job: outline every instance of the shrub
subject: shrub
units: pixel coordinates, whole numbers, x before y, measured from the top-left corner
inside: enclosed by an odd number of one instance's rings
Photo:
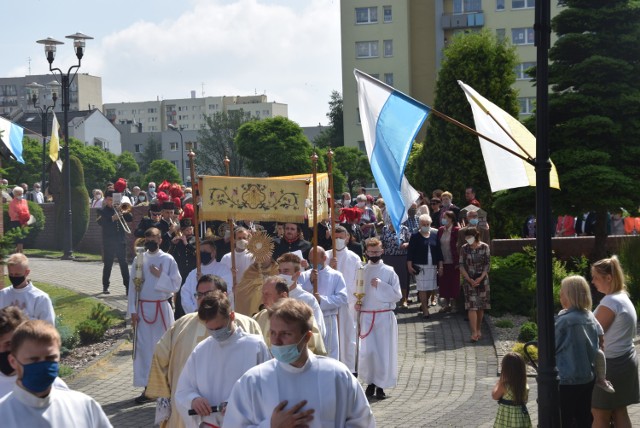
[[[513,322],[510,320],[502,319],[495,322],[495,326],[499,328],[513,328],[514,326]]]
[[[524,347],[525,343],[517,343],[513,346],[512,351],[517,353],[521,355],[525,362],[529,363],[529,360],[524,351]],[[536,345],[532,345],[527,348],[530,355],[534,362],[538,362],[538,348]]]
[[[619,257],[626,276],[625,282],[632,301],[637,308],[640,303],[640,263],[637,262],[640,260],[640,238],[635,237],[633,238],[628,238],[621,247]]]
[[[70,173],[71,179],[71,198],[72,220],[72,243],[73,247],[77,246],[84,236],[88,228],[90,211],[88,202],[89,198],[87,190],[84,184],[84,172],[82,164],[78,158],[72,155],[69,160],[71,165]],[[62,186],[62,193],[53,201],[55,202],[56,224],[66,226],[66,215],[67,211],[66,204],[66,186]],[[56,230],[56,239],[62,249],[66,239],[66,227],[58,227]],[[66,161],[63,168],[66,168]]]
[[[88,344],[97,342],[102,340],[103,336],[106,331],[106,327],[105,327],[95,320],[87,319],[79,324],[77,329],[80,340],[82,344]]]
[[[92,308],[88,319],[96,321],[99,324],[104,327],[105,331],[110,327],[111,317],[108,312],[110,308],[101,303],[96,303]]]
[[[61,338],[61,355],[64,356],[68,354],[71,350],[78,346],[80,340],[78,334],[72,330],[72,328],[66,325],[61,325],[57,327],[57,329]]]
[[[518,342],[526,343],[527,342],[536,340],[538,335],[537,326],[534,322],[525,322],[520,328],[518,338]]]

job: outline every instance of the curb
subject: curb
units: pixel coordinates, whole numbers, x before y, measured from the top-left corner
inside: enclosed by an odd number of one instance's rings
[[[130,333],[130,329],[125,329],[122,334],[120,339],[117,340],[111,348],[93,360],[81,369],[63,378],[62,379],[66,382],[71,382],[82,375],[88,370],[100,362],[101,362],[112,357],[116,350],[120,348],[125,342],[129,340],[128,337]]]

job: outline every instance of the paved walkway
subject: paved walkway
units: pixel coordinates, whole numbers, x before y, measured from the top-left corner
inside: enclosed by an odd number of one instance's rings
[[[498,361],[487,325],[483,327],[483,339],[475,344],[470,343],[468,326],[461,316],[456,314],[432,315],[430,321],[422,321],[413,310],[398,314],[399,334],[399,380],[397,388],[386,390],[389,397],[382,401],[372,401],[373,411],[379,427],[492,427],[497,405],[490,397],[491,390],[497,379]],[[140,389],[132,386],[131,344],[125,342],[110,357],[103,359],[68,382],[71,387],[91,395],[101,404],[115,427],[152,427],[154,419],[155,404],[136,406],[132,399],[140,394]],[[44,259],[31,259],[31,279],[62,286],[94,296],[108,305],[126,311],[126,302],[121,278],[116,265],[113,270],[109,297],[102,295],[101,275],[102,264],[93,262],[85,263]],[[537,420],[537,388],[535,379],[529,377],[530,395],[529,410],[535,427]],[[640,421],[640,404],[629,408],[632,420]]]

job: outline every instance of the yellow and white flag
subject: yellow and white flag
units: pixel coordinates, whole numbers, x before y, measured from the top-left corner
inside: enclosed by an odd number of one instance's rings
[[[458,80],[458,83],[465,93],[472,110],[477,131],[483,135],[526,158],[536,159],[536,139],[523,124],[503,110],[482,96],[469,86]],[[536,185],[536,176],[534,167],[525,161],[503,149],[480,137],[480,144],[492,192],[507,189]],[[557,168],[553,164],[550,173],[550,187],[560,189]]]
[[[50,141],[49,156],[52,162],[57,162],[59,155],[59,124],[56,117],[55,113],[53,113],[52,125]]]

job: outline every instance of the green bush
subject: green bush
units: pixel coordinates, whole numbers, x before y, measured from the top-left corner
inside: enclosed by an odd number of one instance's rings
[[[72,330],[72,328],[66,325],[61,325],[57,327],[57,329],[61,338],[61,355],[65,356],[73,349],[78,346],[80,340],[78,334]]]
[[[502,319],[495,322],[495,326],[499,328],[513,328],[514,326],[513,322],[510,320]]]
[[[80,340],[82,344],[88,344],[98,342],[102,340],[106,331],[106,327],[102,325],[95,320],[87,319],[79,324],[77,329]]]
[[[77,246],[84,236],[88,228],[90,211],[88,202],[89,198],[87,190],[84,184],[84,172],[82,164],[78,158],[74,156],[70,156],[71,196],[72,222],[72,243],[73,247]],[[56,225],[65,226],[56,228],[56,237],[61,249],[66,239],[66,235],[62,235],[66,229],[66,215],[67,211],[66,204],[66,187],[63,185],[59,200],[55,200]],[[66,162],[63,167],[63,171],[66,166]]]
[[[517,343],[513,346],[512,351],[517,353],[521,355],[525,362],[529,363],[529,360],[527,356],[524,351],[524,347],[525,343]],[[538,362],[538,347],[534,345],[530,345],[527,349],[530,355],[534,362]]]
[[[105,328],[105,332],[108,329],[111,321],[111,317],[108,312],[109,312],[109,308],[105,305],[101,303],[96,303],[92,308],[90,314],[88,318],[89,320],[93,320]]]
[[[637,237],[626,239],[620,250],[619,258],[626,276],[626,285],[632,301],[637,309],[640,304],[640,263],[637,262],[640,260],[640,238]]]
[[[527,342],[536,340],[538,335],[537,326],[534,322],[525,322],[520,328],[518,338],[518,342],[526,343]]]

